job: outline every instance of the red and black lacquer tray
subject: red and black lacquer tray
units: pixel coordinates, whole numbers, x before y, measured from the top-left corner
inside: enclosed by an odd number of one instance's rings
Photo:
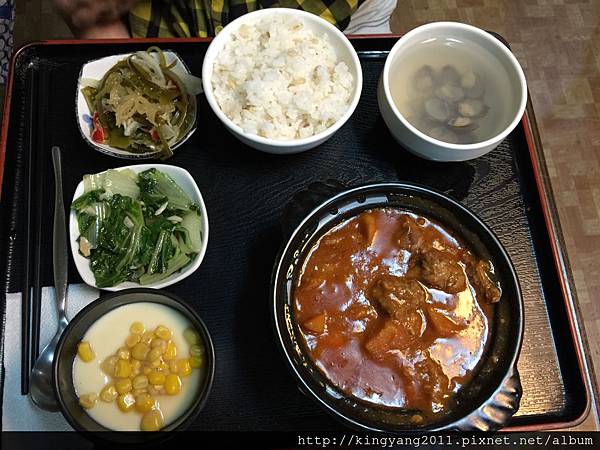
[[[341,426],[298,390],[279,353],[270,322],[269,299],[271,273],[277,252],[284,239],[281,230],[284,208],[296,193],[314,182],[333,178],[348,186],[377,182],[402,181],[415,182],[444,192],[476,212],[498,236],[515,265],[525,300],[525,337],[518,365],[524,391],[520,409],[510,424],[511,430],[561,428],[575,425],[588,415],[590,394],[572,290],[572,283],[531,105],[521,123],[498,148],[482,158],[462,163],[440,163],[421,160],[400,147],[391,137],[378,111],[375,88],[386,56],[397,37],[355,37],[352,41],[360,55],[364,76],[363,96],[353,117],[331,139],[316,149],[293,156],[267,155],[244,146],[226,131],[200,95],[198,130],[167,163],[183,167],[193,175],[206,201],[210,226],[209,248],[198,272],[168,289],[185,300],[203,317],[213,337],[218,359],[213,391],[193,430],[338,430]],[[83,175],[131,163],[95,152],[83,140],[77,128],[74,109],[77,78],[82,64],[91,59],[159,45],[177,52],[194,74],[199,74],[209,40],[193,40],[63,41],[42,42],[24,47],[15,55],[6,95],[0,153],[2,180],[0,272],[3,292],[22,292],[25,270],[35,270],[44,286],[52,285],[51,235],[53,182],[50,149],[54,144],[62,147],[65,202],[69,201]],[[40,267],[30,268],[25,242],[39,242]],[[82,282],[71,263],[68,282]]]

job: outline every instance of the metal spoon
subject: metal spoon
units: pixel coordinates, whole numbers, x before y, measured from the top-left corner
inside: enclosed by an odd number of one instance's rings
[[[55,177],[55,203],[53,237],[53,267],[56,301],[58,313],[58,329],[52,340],[44,349],[33,367],[30,384],[30,394],[34,403],[42,409],[50,411],[58,411],[59,407],[55,395],[52,381],[53,365],[55,350],[60,337],[68,323],[65,311],[66,306],[68,263],[66,225],[62,186],[61,159],[60,148],[55,145],[52,149],[52,155]]]

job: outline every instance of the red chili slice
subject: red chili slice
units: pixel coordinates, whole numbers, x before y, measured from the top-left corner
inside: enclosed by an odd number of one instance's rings
[[[91,132],[91,137],[94,142],[100,143],[104,143],[106,137],[106,133],[99,120],[98,114],[99,113],[95,112],[92,119],[93,127],[92,134]]]

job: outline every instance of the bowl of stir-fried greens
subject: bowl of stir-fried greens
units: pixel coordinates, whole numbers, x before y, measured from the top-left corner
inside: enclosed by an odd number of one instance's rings
[[[121,158],[156,159],[166,159],[172,156],[174,150],[185,142],[195,130],[197,114],[196,95],[203,91],[200,78],[193,76],[179,56],[171,51],[163,51],[156,47],[152,47],[145,51],[116,55],[90,61],[82,67],[77,88],[77,117],[80,130],[85,140],[97,150]]]
[[[198,268],[206,251],[208,235],[208,222],[206,208],[199,190],[191,175],[186,170],[174,166],[158,164],[140,164],[84,176],[76,189],[71,206],[70,223],[70,237],[72,254],[79,273],[85,283],[96,288],[114,291],[135,287],[163,288],[186,278]]]

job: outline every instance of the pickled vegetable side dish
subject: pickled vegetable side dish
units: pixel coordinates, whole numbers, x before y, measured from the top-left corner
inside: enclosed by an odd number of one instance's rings
[[[80,235],[78,241],[80,254],[89,259],[90,268],[94,275],[97,287],[101,288],[114,286],[125,281],[139,282],[142,286],[159,282],[186,266],[202,248],[203,233],[199,205],[195,204],[183,189],[167,174],[155,169],[149,169],[138,174],[129,169],[111,170],[97,174],[84,176],[84,193],[72,203],[71,209],[75,211]]]
[[[421,412],[411,419],[423,424],[444,413],[459,389],[470,381],[484,355],[493,319],[493,304],[501,299],[501,288],[494,280],[493,268],[490,262],[477,257],[447,230],[428,218],[404,211],[387,208],[369,210],[342,223],[325,234],[311,250],[306,259],[294,289],[295,318],[300,328],[310,357],[327,378],[345,393],[367,402]]]
[[[200,78],[174,70],[175,62],[168,63],[164,53],[158,47],[152,47],[146,51],[136,52],[114,65],[101,80],[82,79],[84,86],[81,91],[92,115],[92,127],[91,138],[95,143],[105,144],[134,153],[155,152],[162,160],[172,156],[171,148],[191,130],[196,112],[196,105],[194,97],[202,91]]]
[[[98,320],[86,333],[79,345],[73,368],[73,379],[80,404],[94,420],[109,429],[139,431],[158,431],[185,413],[196,397],[200,380],[206,365],[206,348],[198,333],[180,313],[166,306],[153,303],[136,303],[117,308]]]

